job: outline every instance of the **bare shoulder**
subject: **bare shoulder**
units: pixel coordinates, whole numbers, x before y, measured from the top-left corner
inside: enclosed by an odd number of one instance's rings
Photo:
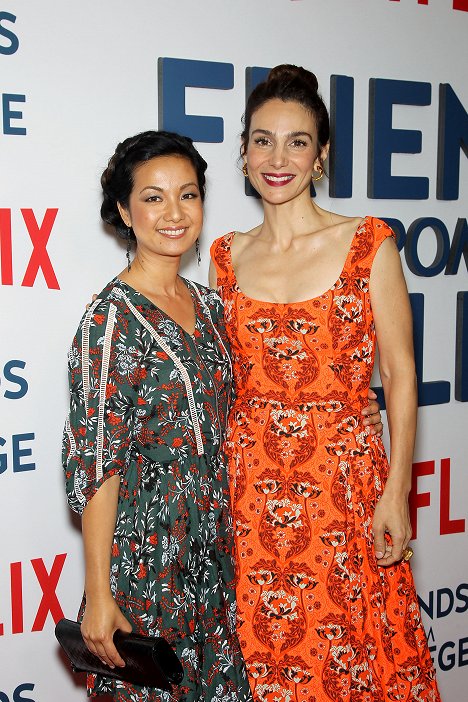
[[[354,217],[346,216],[330,212],[330,224],[327,228],[330,235],[330,239],[336,244],[347,247],[350,246],[356,232],[359,228],[361,224],[365,221],[365,217],[358,216]]]
[[[235,231],[231,244],[231,254],[235,257],[240,254],[253,243],[256,241],[262,225],[261,224],[248,231],[244,232],[239,231]]]
[[[338,229],[341,234],[349,233],[354,234],[358,228],[364,221],[366,217],[359,216],[355,216],[351,217],[338,214],[334,213],[330,213],[333,224]]]

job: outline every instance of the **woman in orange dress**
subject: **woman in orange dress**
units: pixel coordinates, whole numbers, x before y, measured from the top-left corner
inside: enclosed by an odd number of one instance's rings
[[[256,702],[384,702],[388,700],[436,702],[440,700],[409,565],[411,531],[408,507],[417,406],[410,303],[392,230],[378,218],[347,218],[320,208],[310,196],[310,182],[322,176],[329,140],[328,113],[318,93],[316,77],[301,68],[280,65],[253,91],[247,104],[242,142],[243,171],[263,199],[264,221],[248,233],[233,232],[213,242],[211,280],[223,299],[235,370],[236,398],[230,413],[228,450],[238,558],[239,635]],[[367,400],[377,341],[390,427],[391,459],[388,463],[380,437],[367,433],[361,412]]]

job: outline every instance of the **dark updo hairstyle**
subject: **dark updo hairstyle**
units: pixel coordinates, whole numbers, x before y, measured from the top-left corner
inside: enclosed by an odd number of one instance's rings
[[[118,210],[117,203],[127,209],[134,182],[135,169],[143,163],[160,156],[180,156],[189,160],[195,169],[202,203],[205,198],[205,172],[208,165],[195,148],[191,139],[172,132],[160,131],[146,131],[129,138],[118,144],[116,149],[101,177],[101,184],[103,192],[103,200],[101,208],[101,216],[103,220],[114,228],[118,236],[127,239],[135,240],[134,232],[125,225]]]
[[[297,102],[315,118],[318,139],[319,157],[322,149],[329,142],[329,117],[327,109],[318,91],[318,82],[316,76],[311,72],[301,67],[289,64],[284,64],[274,67],[269,73],[267,79],[256,86],[248,98],[245,113],[242,120],[244,128],[241,135],[242,142],[241,155],[245,154],[248,145],[251,121],[253,114],[268,101],[274,99],[279,99],[285,102],[293,101]]]

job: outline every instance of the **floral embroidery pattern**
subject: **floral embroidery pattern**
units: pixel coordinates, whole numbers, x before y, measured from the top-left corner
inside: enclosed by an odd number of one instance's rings
[[[215,292],[186,282],[193,296],[197,320],[196,330],[192,337],[139,293],[117,279],[107,286],[81,322],[69,355],[70,387],[70,414],[65,428],[63,457],[68,501],[80,514],[103,482],[116,473],[121,477],[116,526],[112,550],[110,585],[119,606],[137,633],[164,636],[172,643],[184,667],[184,681],[172,694],[95,676],[88,676],[88,692],[91,696],[109,694],[118,702],[252,702],[236,631],[236,605],[234,587],[234,547],[226,465],[222,447],[231,392],[231,368],[220,300]],[[180,370],[156,342],[151,330],[159,336],[188,372],[204,453],[198,456],[196,437],[184,382]],[[102,450],[102,476],[97,468],[97,446]],[[135,309],[149,327],[142,324],[131,308]]]
[[[255,702],[440,702],[434,672],[421,621],[410,569],[406,562],[385,570],[376,566],[371,531],[373,513],[386,481],[388,466],[381,440],[366,435],[359,412],[366,405],[375,352],[375,334],[369,292],[370,271],[377,248],[392,232],[381,220],[366,218],[356,230],[343,271],[332,289],[306,303],[270,304],[249,298],[240,291],[232,267],[230,248],[233,233],[217,240],[212,248],[232,351],[237,396],[230,413],[227,446],[238,559],[237,572],[238,630]]]

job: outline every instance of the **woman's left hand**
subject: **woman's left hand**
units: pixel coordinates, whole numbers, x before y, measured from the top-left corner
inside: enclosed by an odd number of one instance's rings
[[[387,567],[401,560],[412,535],[412,531],[409,514],[408,498],[401,494],[389,492],[385,490],[376,507],[373,521],[374,549],[378,565]]]
[[[381,420],[380,407],[376,400],[377,394],[369,387],[368,393],[369,405],[364,408],[361,413],[365,418],[363,422],[364,426],[368,427],[368,430],[371,435],[382,436],[383,430],[383,425]]]

